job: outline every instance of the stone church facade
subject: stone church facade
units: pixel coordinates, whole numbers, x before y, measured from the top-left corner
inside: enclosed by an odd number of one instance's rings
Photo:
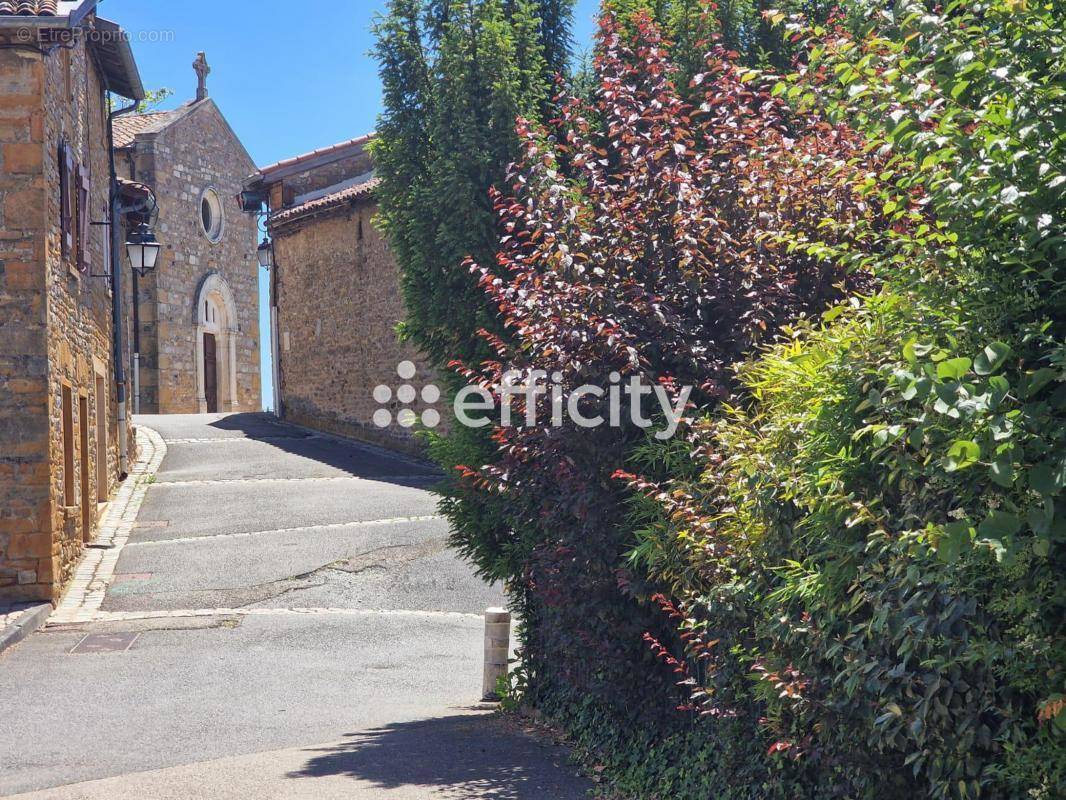
[[[137,320],[131,319],[130,341],[135,343],[134,411],[147,414],[218,413],[259,410],[261,406],[257,242],[256,221],[241,212],[236,200],[244,179],[256,165],[207,91],[207,60],[201,53],[194,66],[200,78],[196,98],[175,110],[122,117],[116,124],[115,142],[118,174],[131,181],[147,184],[156,192],[159,208],[155,234],[163,247],[156,272],[138,282]]]
[[[264,167],[247,183],[248,195],[265,201],[268,210],[267,225],[274,252],[272,279],[274,353],[276,357],[275,400],[279,416],[297,424],[414,453],[422,449],[408,427],[395,423],[406,408],[417,417],[432,406],[419,393],[405,404],[400,386],[409,386],[408,377],[397,374],[400,363],[411,362],[417,371],[409,382],[421,388],[433,379],[416,349],[399,339],[396,329],[405,316],[397,266],[385,239],[374,225],[376,180],[369,148],[369,135]],[[373,396],[377,386],[390,386],[390,397],[381,403]],[[375,413],[387,410],[394,422],[383,426],[375,422]]]

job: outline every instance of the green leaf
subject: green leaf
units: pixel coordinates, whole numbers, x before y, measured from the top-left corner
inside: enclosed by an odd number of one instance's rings
[[[956,521],[943,526],[943,535],[935,544],[938,557],[947,564],[956,561],[963,549],[969,547],[972,541],[973,533],[970,523],[966,521]]]
[[[908,442],[913,449],[920,449],[924,443],[925,429],[924,425],[919,425],[912,429],[908,436]]]
[[[832,307],[823,313],[822,318],[824,322],[830,322],[834,320],[848,309],[848,305],[838,305],[833,307]]]
[[[991,512],[979,525],[977,531],[980,536],[991,539],[999,539],[1008,538],[1015,535],[1022,528],[1022,522],[1016,514],[997,510]]]
[[[905,118],[900,120],[888,135],[888,139],[894,142],[898,142],[917,125],[912,118]]]
[[[1042,368],[1026,375],[1024,387],[1024,393],[1027,398],[1035,395],[1048,384],[1052,380],[1058,376],[1058,371],[1048,368]]]
[[[1014,473],[1012,459],[1008,456],[1000,456],[991,464],[990,471],[993,480],[996,484],[1009,489],[1013,485],[1014,477]]]
[[[1066,487],[1066,458],[1057,462],[1048,462],[1034,466],[1029,471],[1029,485],[1032,490],[1043,495],[1055,495]]]
[[[969,372],[972,362],[969,358],[963,357],[957,357],[940,362],[937,367],[937,375],[942,380],[960,380]]]
[[[989,404],[990,408],[995,409],[999,406],[1006,397],[1010,391],[1010,384],[1008,380],[1001,376],[995,376],[990,378],[988,382],[990,399]]]
[[[951,95],[953,99],[958,99],[963,92],[967,89],[971,82],[966,80],[960,80],[955,83],[951,90]]]
[[[902,390],[901,395],[902,399],[909,401],[916,398],[920,400],[924,400],[928,396],[932,383],[930,379],[925,377],[912,381]]]
[[[959,402],[959,384],[955,383],[946,384],[944,383],[937,383],[934,388],[937,398],[934,404],[934,410],[940,413],[956,419],[961,416],[958,406]]]
[[[1055,517],[1055,507],[1053,502],[1049,500],[1045,500],[1043,504],[1031,506],[1027,512],[1027,522],[1032,531],[1039,536],[1047,536],[1051,533],[1052,527]]]
[[[911,339],[904,345],[902,353],[904,358],[910,363],[916,363],[918,358],[923,357],[932,351],[933,347],[930,345],[919,344],[915,339]]]
[[[969,467],[978,462],[981,456],[981,450],[978,444],[970,440],[957,440],[949,447],[944,464],[947,472],[955,472]]]
[[[1011,354],[1011,348],[1006,343],[996,341],[987,346],[974,360],[974,371],[979,375],[990,375],[999,370]]]

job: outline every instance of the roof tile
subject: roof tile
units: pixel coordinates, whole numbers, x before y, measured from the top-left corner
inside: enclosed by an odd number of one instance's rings
[[[362,198],[371,195],[373,191],[381,182],[379,178],[372,178],[365,182],[301,204],[296,206],[284,209],[272,215],[269,221],[271,225],[284,223],[316,213],[328,210]]]
[[[58,12],[58,0],[0,0],[0,16],[10,16],[14,15],[29,16],[56,16]]]
[[[275,171],[301,163],[318,157],[342,152],[346,150],[368,142],[376,135],[371,133],[353,139],[330,146],[322,148],[294,157],[286,159],[260,169],[260,174],[266,176]]]
[[[135,114],[122,116],[114,118],[114,146],[120,149],[132,146],[137,135],[163,122],[175,112],[155,112],[143,114]]]

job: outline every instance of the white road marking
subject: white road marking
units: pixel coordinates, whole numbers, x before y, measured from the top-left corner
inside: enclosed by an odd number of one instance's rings
[[[297,435],[276,434],[278,435],[220,437],[186,438],[167,439],[166,444],[171,445],[229,443],[240,442],[268,442],[276,440],[289,441],[310,441],[313,437]]]
[[[128,542],[126,547],[142,547],[173,544],[196,543],[207,540],[228,539],[263,536],[264,535],[298,533],[322,530],[336,530],[352,527],[383,525],[438,521],[444,518],[439,515],[425,515],[421,516],[397,517],[374,520],[356,521],[265,530],[249,532],[214,534],[190,537],[181,537],[159,540]]]
[[[134,620],[224,616],[263,616],[293,614],[388,615],[466,619],[480,619],[480,615],[457,612],[440,612],[330,608],[296,609],[247,608],[243,609],[206,609],[122,612],[101,610],[107,589],[111,585],[122,550],[127,546],[146,546],[179,542],[196,542],[209,537],[186,537],[157,542],[128,542],[149,487],[204,485],[223,483],[264,483],[268,482],[373,480],[348,475],[320,478],[277,478],[171,482],[156,483],[154,479],[167,452],[167,444],[154,429],[141,425],[137,427],[138,460],[112,500],[93,543],[86,550],[62,599],[46,625],[50,628],[86,623]],[[339,528],[354,525],[390,524],[438,520],[439,514],[329,525],[221,535],[229,537],[245,537],[272,533],[293,532],[315,528]],[[428,476],[381,476],[385,479],[425,480]]]
[[[310,477],[234,478],[179,480],[171,480],[159,481],[152,485],[157,488],[206,486],[222,484],[250,484],[351,481],[372,482],[404,481],[419,482],[434,482],[439,480],[439,476],[431,475],[389,475],[359,477],[354,475]]]
[[[396,616],[418,618],[466,620],[482,620],[482,614],[464,612],[399,610],[389,609],[360,609],[325,607],[312,608],[219,608],[143,611],[94,611],[76,619],[57,620],[54,616],[46,626],[53,629],[71,625],[161,619],[181,619],[228,616],[246,617],[277,616],[313,616],[332,615],[358,617]]]

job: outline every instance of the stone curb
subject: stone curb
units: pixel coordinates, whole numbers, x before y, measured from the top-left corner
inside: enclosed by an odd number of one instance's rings
[[[44,626],[53,610],[51,603],[42,603],[27,608],[0,632],[0,654],[17,644],[30,635]]]
[[[138,460],[112,500],[96,538],[86,551],[74,574],[72,581],[48,622],[49,626],[74,622],[89,621],[94,613],[100,610],[107,589],[111,582],[120,555],[131,533],[145,495],[167,452],[166,443],[157,432],[144,426],[137,426]]]

